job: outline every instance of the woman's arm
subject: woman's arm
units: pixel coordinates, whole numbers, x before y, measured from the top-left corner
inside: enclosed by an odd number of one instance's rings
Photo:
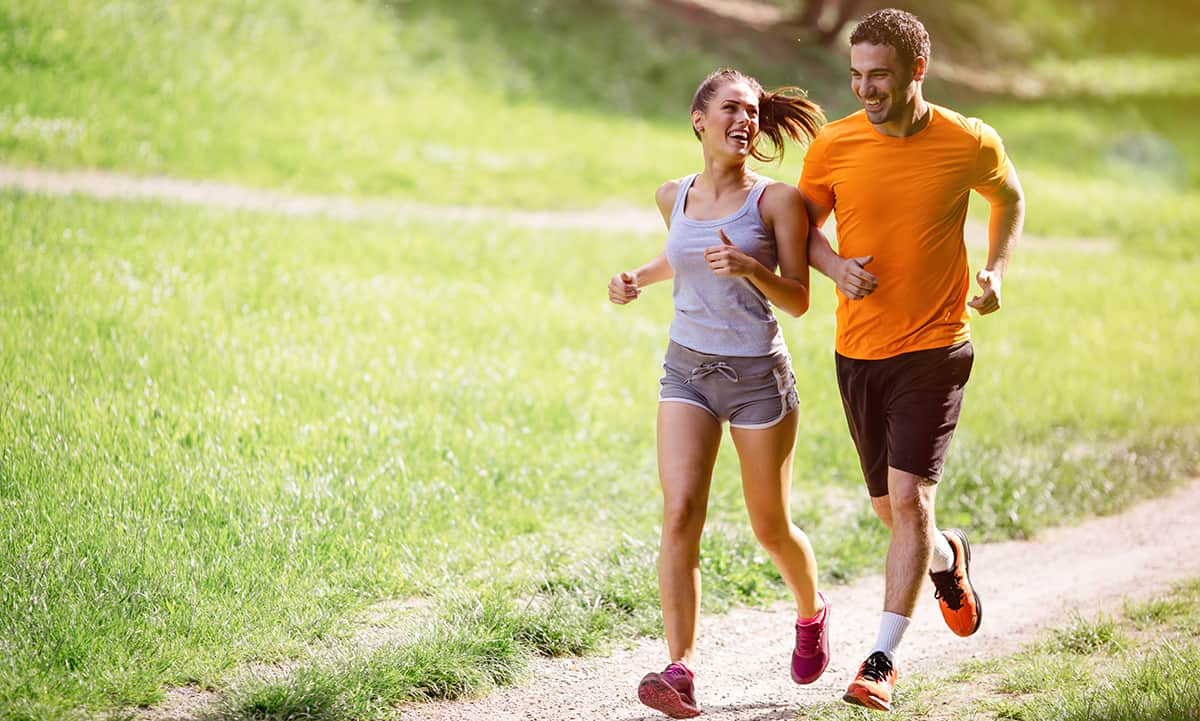
[[[772,183],[764,192],[760,206],[760,210],[764,223],[775,236],[780,272],[774,272],[735,247],[721,229],[717,232],[722,244],[706,248],[705,257],[715,274],[745,277],[768,298],[773,305],[796,317],[803,315],[809,308],[809,268],[807,250],[809,222],[801,194],[795,187],[782,183]]]
[[[673,269],[670,265],[665,251],[635,270],[622,272],[611,278],[609,285],[609,296],[611,302],[621,305],[627,304],[640,296],[641,289],[652,284],[673,278]],[[656,192],[656,203],[669,231],[671,213],[680,184],[678,180],[672,180],[663,184]]]

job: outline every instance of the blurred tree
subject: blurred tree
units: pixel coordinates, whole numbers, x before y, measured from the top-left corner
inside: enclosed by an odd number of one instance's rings
[[[784,25],[801,29],[813,39],[825,46],[830,46],[840,39],[846,26],[868,12],[884,6],[875,0],[804,0],[799,11],[785,20]]]
[[[989,66],[1006,61],[1021,61],[1033,54],[1048,41],[1058,41],[1060,36],[1070,38],[1080,31],[1080,11],[1074,7],[1074,0],[957,0],[953,3],[941,0],[775,0],[788,13],[781,25],[783,30],[802,32],[811,40],[826,47],[832,47],[845,39],[851,26],[867,14],[885,7],[901,7],[917,15],[926,25],[932,35],[935,55],[977,66]],[[1097,2],[1119,2],[1119,0],[1093,0]]]

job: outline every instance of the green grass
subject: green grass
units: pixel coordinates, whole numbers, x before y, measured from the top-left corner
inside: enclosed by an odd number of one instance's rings
[[[1192,84],[1188,93],[1129,95],[1114,98],[1069,95],[1036,101],[1003,101],[968,107],[968,111],[985,119],[1000,131],[1028,196],[1027,233],[1043,236],[1117,238],[1127,247],[1151,255],[1190,259],[1200,255],[1200,147],[1188,120],[1200,111],[1200,92]]]
[[[389,2],[294,0],[217,0],[203,3],[132,0],[104,2],[13,0],[0,9],[0,157],[10,163],[70,168],[80,166],[223,180],[284,189],[416,198],[429,203],[541,207],[589,206],[612,200],[643,203],[665,178],[691,172],[697,145],[688,128],[691,92],[711,69],[730,63],[764,74],[764,82],[810,84],[790,67],[752,47],[718,46],[649,10],[631,11],[624,2],[560,2],[396,0]],[[790,165],[772,171],[789,180],[799,176],[799,151]]]
[[[1104,617],[1089,621],[1077,618],[1070,627],[1052,631],[1046,639],[1003,661],[992,695],[984,698],[976,705],[986,711],[988,718],[1033,721],[1067,720],[1074,721],[1188,721],[1197,718],[1200,696],[1194,682],[1196,665],[1200,660],[1197,630],[1200,619],[1200,582],[1178,583],[1173,593],[1141,603],[1126,605],[1123,620]]]
[[[252,678],[235,687],[209,715],[213,719],[364,718],[387,717],[397,703],[456,697],[486,691],[500,684],[510,684],[520,679],[529,651],[513,631],[511,609],[493,599],[485,604],[459,602],[446,617],[415,631],[409,639],[384,644],[370,650],[352,649],[337,655],[326,656],[293,670],[286,679]]]
[[[391,2],[226,0],[204,3],[173,3],[144,0],[98,3],[15,0],[0,12],[0,156],[6,163],[71,168],[80,166],[213,179],[302,191],[397,197],[432,203],[536,207],[580,207],[612,202],[647,204],[649,188],[695,169],[696,144],[684,125],[691,92],[709,69],[729,63],[760,75],[768,85],[800,84],[835,117],[852,108],[842,49],[824,54],[801,44],[784,54],[752,32],[715,36],[640,4],[612,0],[596,3],[457,2],[450,6],[430,0],[395,0]],[[1048,88],[1044,100],[971,99],[953,87],[933,86],[930,97],[986,119],[1000,131],[1030,193],[1028,231],[1040,235],[1117,238],[1132,247],[1191,259],[1200,250],[1200,147],[1189,121],[1200,109],[1195,58],[1115,46],[1099,57],[1043,56],[1028,70]],[[1037,18],[1041,33],[1060,22],[1074,34],[1086,22],[1115,35],[1125,21],[1105,8],[1091,13],[1036,1],[1020,3],[1016,17]],[[765,166],[765,172],[790,182],[798,177],[802,152],[795,148],[782,166]],[[945,33],[970,37],[965,18],[950,15]]]
[[[324,662],[314,648],[353,646],[354,614],[381,599],[421,599],[408,624],[451,627],[465,599],[483,599],[506,644],[496,663],[515,666],[530,653],[579,654],[658,627],[654,569],[658,514],[653,445],[655,387],[671,301],[662,287],[629,309],[608,305],[603,292],[609,273],[656,252],[662,238],[560,231],[552,240],[514,227],[356,222],[5,193],[2,197],[0,368],[0,523],[10,552],[1,557],[0,707],[8,719],[58,716],[161,699],[163,684],[223,688],[228,673],[245,663],[311,663],[308,673],[262,693],[285,705],[345,674],[358,677],[386,664],[347,650],[344,661]],[[1199,440],[1190,410],[1200,400],[1188,354],[1162,354],[1160,337],[1187,348],[1200,341],[1189,279],[1196,266],[1072,244],[1025,248],[1010,276],[1004,312],[975,323],[979,362],[938,510],[943,524],[968,524],[980,539],[1011,537],[1093,513],[1112,512],[1193,472]],[[831,375],[832,290],[820,280],[810,316],[784,321],[804,397],[793,506],[797,519],[812,535],[826,578],[845,578],[878,565],[886,538],[866,505]],[[782,597],[780,580],[747,528],[732,453],[720,457],[703,551],[707,611]],[[498,650],[468,645],[432,687],[385,679],[365,696],[390,702],[426,693],[477,691],[510,676],[478,675],[472,667]],[[367,701],[339,697],[331,712],[369,715]],[[419,648],[399,641],[387,653],[422,664]],[[1061,283],[1064,268],[1095,281],[1086,285]],[[1157,292],[1164,279],[1180,290],[1174,299]],[[1128,275],[1132,256],[1144,272]]]

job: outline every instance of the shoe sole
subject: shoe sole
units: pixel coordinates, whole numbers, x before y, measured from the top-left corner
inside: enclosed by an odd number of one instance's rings
[[[803,678],[798,676],[794,673],[791,674],[791,678],[793,682],[799,685],[808,685],[817,681],[823,674],[827,667],[828,663],[826,661],[826,665],[821,668],[821,670],[814,675],[808,678]]]
[[[976,621],[974,626],[968,634],[959,634],[964,637],[970,636],[977,632],[981,624],[983,615],[981,602],[970,576],[971,552],[969,543],[964,532],[959,529],[948,529],[946,533],[953,533],[961,543],[964,553],[963,573],[974,600],[976,611]]]
[[[890,711],[890,700],[885,700],[869,694],[865,694],[861,697],[847,690],[843,697],[843,701],[853,705],[879,711]]]
[[[660,678],[652,677],[641,681],[638,690],[638,699],[642,704],[676,719],[691,718],[700,715],[700,711],[697,707],[688,706],[679,693],[671,686]]]
[[[793,682],[799,685],[807,685],[816,682],[824,673],[827,668],[829,661],[829,655],[826,656],[825,664],[813,675],[807,678],[798,676],[793,670],[791,673],[791,678]]]

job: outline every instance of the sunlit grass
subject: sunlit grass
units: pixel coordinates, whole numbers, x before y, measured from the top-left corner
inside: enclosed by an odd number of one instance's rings
[[[1195,581],[1179,584],[1173,592],[1141,603],[1127,604],[1126,617],[1134,623],[1103,617],[1093,620],[1075,619],[1070,627],[1051,630],[1047,637],[996,665],[994,688],[977,690],[977,705],[989,718],[1046,721],[1061,719],[1097,721],[1185,721],[1195,718],[1200,697],[1195,686],[1193,670],[1200,659],[1194,635],[1200,611]],[[1171,608],[1170,613],[1145,615],[1144,609]]]
[[[1074,93],[1103,98],[1136,97],[1140,95],[1190,97],[1200,96],[1200,59],[1193,57],[1162,57],[1153,54],[1153,47],[1142,53],[1064,59],[1056,57],[1043,58],[1033,64],[1032,71],[1045,78],[1053,80],[1053,92],[1060,97]]]
[[[696,146],[685,122],[690,95],[697,82],[716,65],[735,64],[762,75],[767,85],[800,84],[835,117],[852,106],[841,55],[797,54],[794,66],[759,57],[752,48],[714,46],[643,9],[605,2],[583,8],[540,3],[456,3],[452,11],[435,2],[257,2],[161,3],[149,0],[66,5],[20,0],[0,11],[10,41],[0,45],[0,60],[11,71],[0,75],[0,156],[10,163],[68,168],[93,167],[221,180],[298,191],[398,197],[438,204],[544,208],[580,207],[613,202],[645,207],[659,182],[697,170]],[[984,118],[1001,132],[1029,193],[1028,232],[1040,235],[1117,238],[1134,248],[1192,258],[1200,247],[1200,141],[1189,123],[1198,111],[1193,57],[1159,57],[1146,53],[1042,61],[1030,70],[1048,86],[1048,100],[958,103],[954,96],[930,98]],[[764,172],[790,183],[800,174],[802,151],[793,147],[784,166],[767,166]],[[571,43],[544,41],[562,35]]]
[[[691,92],[712,68],[756,56],[710,49],[686,33],[666,32],[629,19],[616,3],[579,4],[458,2],[451,6],[427,0],[395,2],[232,0],[196,3],[120,0],[93,3],[16,0],[0,8],[0,66],[0,157],[11,163],[69,168],[83,166],[221,180],[304,191],[393,196],[446,205],[476,204],[515,207],[575,207],[615,201],[648,204],[657,183],[693,171],[696,146],[687,121]],[[810,84],[779,67],[768,84]],[[773,172],[790,180],[799,176],[799,150],[790,165]]]
[[[1168,90],[1113,90],[1116,96],[1106,96],[1104,85],[1075,93],[1055,94],[1043,101],[997,101],[965,108],[999,129],[1028,196],[1027,232],[1041,236],[1116,238],[1129,248],[1155,255],[1194,259],[1200,252],[1200,143],[1190,121],[1200,109],[1200,93],[1189,84],[1173,84]],[[1166,71],[1183,61],[1160,60]],[[1146,74],[1158,74],[1161,65],[1150,64]],[[986,205],[976,203],[977,214],[982,214]]]

